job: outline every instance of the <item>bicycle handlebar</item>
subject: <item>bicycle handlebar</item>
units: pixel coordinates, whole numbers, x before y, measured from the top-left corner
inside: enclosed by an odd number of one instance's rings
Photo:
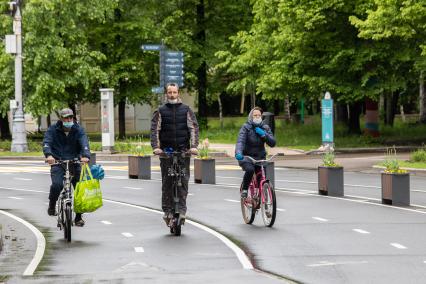
[[[51,166],[56,165],[60,165],[68,163],[70,163],[70,162],[74,164],[81,164],[84,163],[79,160],[79,159],[75,158],[77,159],[67,160],[56,160],[55,158],[55,162],[49,165]],[[45,162],[47,162],[46,160]]]
[[[273,155],[268,159],[258,160],[257,160],[249,156],[245,156],[243,157],[247,158],[253,162],[254,164],[267,162],[271,161],[274,157],[278,155],[279,154],[275,154]]]

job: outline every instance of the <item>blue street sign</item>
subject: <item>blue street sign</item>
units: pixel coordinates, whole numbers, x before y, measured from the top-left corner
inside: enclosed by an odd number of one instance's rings
[[[160,51],[162,49],[162,45],[154,44],[145,44],[141,46],[142,49],[148,51]]]
[[[151,89],[152,93],[159,94],[165,93],[164,92],[164,88],[162,87],[152,87]]]
[[[333,128],[333,100],[331,99],[322,99],[322,106],[321,110],[322,114],[322,140],[323,144],[326,143],[333,143],[334,139]]]
[[[183,76],[184,72],[182,66],[176,67],[170,67],[170,65],[165,65],[165,68],[162,68],[164,69],[160,71],[165,75],[178,76]]]

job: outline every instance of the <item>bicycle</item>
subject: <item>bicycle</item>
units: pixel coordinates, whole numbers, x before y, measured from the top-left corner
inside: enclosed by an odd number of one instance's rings
[[[57,227],[64,231],[64,238],[69,242],[71,242],[71,228],[73,225],[73,186],[71,182],[72,176],[70,172],[70,164],[82,164],[77,158],[72,160],[58,160],[51,166],[56,165],[65,166],[65,172],[63,184],[63,188],[60,194],[56,204],[57,211]]]
[[[276,218],[276,195],[272,183],[266,178],[264,165],[275,157],[275,155],[266,160],[256,160],[249,156],[244,156],[252,161],[256,165],[260,165],[260,170],[257,170],[253,176],[248,189],[248,194],[246,198],[241,198],[241,208],[244,221],[247,224],[251,224],[254,222],[255,216],[259,208],[261,209],[263,222],[268,227],[272,227]],[[242,189],[242,184],[240,188],[240,194]]]
[[[191,155],[186,152],[177,151],[165,152],[160,156],[170,158],[172,159],[172,165],[168,169],[167,175],[172,177],[172,181],[173,207],[173,218],[170,219],[168,226],[170,229],[170,233],[180,237],[181,233],[181,226],[184,225],[185,219],[180,217],[179,210],[179,197],[178,193],[179,187],[182,187],[182,178],[185,178],[186,174],[186,168],[181,166],[182,160],[181,160]]]

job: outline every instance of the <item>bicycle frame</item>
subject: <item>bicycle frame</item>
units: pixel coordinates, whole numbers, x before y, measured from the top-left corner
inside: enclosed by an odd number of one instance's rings
[[[276,155],[273,155],[273,156],[266,160],[256,160],[249,156],[244,156],[246,157],[254,163],[252,164],[258,165],[262,168],[261,169],[257,171],[255,171],[255,173],[252,178],[251,182],[249,186],[250,193],[252,197],[258,197],[259,192],[261,193],[260,198],[261,196],[261,202],[263,203],[265,202],[265,198],[263,190],[263,186],[266,182],[270,182],[269,181],[266,177],[264,165],[268,162],[272,160]],[[257,209],[260,204],[257,204],[256,209]],[[269,197],[272,198],[272,196]]]

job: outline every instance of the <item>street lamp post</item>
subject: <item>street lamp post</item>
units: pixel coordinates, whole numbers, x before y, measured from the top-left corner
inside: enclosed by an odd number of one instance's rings
[[[23,109],[22,88],[22,38],[21,15],[20,6],[22,1],[18,0],[14,2],[10,2],[11,7],[12,11],[13,21],[13,29],[16,41],[15,66],[15,95],[16,109],[13,114],[12,135],[12,139],[11,152],[27,152],[28,148],[25,127],[25,121]]]

